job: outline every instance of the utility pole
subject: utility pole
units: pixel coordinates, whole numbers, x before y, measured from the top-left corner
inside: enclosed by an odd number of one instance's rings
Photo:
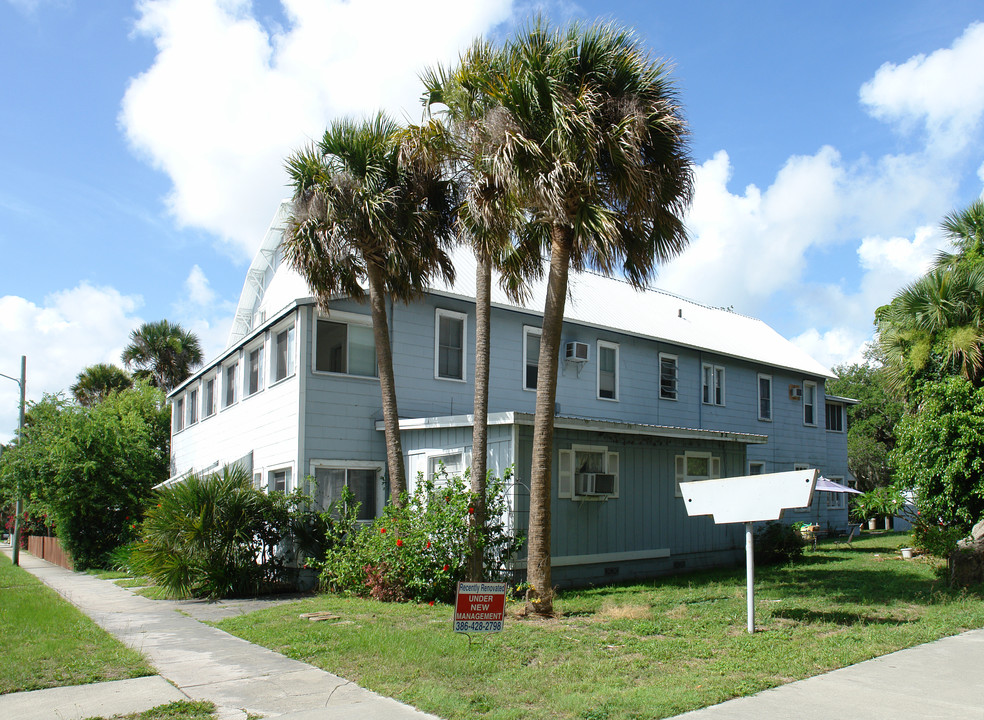
[[[17,480],[17,494],[15,508],[14,531],[12,541],[12,561],[14,565],[19,565],[19,559],[21,524],[21,517],[23,510],[23,502],[21,493],[20,480]],[[18,441],[22,443],[25,419],[26,393],[26,356],[21,357],[21,371],[19,379],[0,373],[1,376],[18,382],[20,390],[19,423]]]

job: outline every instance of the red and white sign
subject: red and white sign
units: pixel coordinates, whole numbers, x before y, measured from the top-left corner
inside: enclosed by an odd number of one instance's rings
[[[458,582],[453,624],[455,632],[465,633],[472,632],[501,632],[503,627],[505,605],[506,583],[466,582]]]

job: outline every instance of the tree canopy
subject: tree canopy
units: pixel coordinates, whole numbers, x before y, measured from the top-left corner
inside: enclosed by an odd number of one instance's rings
[[[133,376],[148,380],[151,385],[168,393],[186,379],[204,361],[200,342],[196,335],[166,320],[145,323],[131,333],[129,344],[123,349],[122,360],[127,368],[135,368]]]

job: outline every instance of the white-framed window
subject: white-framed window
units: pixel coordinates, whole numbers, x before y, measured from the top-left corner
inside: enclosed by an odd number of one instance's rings
[[[601,500],[618,497],[619,489],[619,456],[617,452],[609,452],[607,446],[594,446],[573,444],[570,449],[559,450],[558,479],[558,497],[576,500]]]
[[[292,490],[291,477],[291,468],[288,467],[284,468],[279,468],[268,471],[267,476],[268,482],[267,487],[270,492],[280,492],[287,493]]]
[[[817,414],[816,410],[817,396],[817,386],[816,382],[810,381],[803,381],[803,421],[805,425],[812,426],[817,426]]]
[[[188,392],[187,398],[187,414],[188,412],[187,424],[192,425],[197,423],[199,418],[199,390],[196,386]]]
[[[457,475],[462,476],[467,466],[466,454],[463,448],[428,455],[427,462],[427,471],[429,477],[435,478],[435,485],[439,486],[445,482],[447,478]]]
[[[659,353],[660,383],[660,398],[672,400],[676,400],[678,396],[678,357],[675,355]]]
[[[216,412],[216,375],[211,373],[203,379],[202,388],[202,410],[201,414],[203,419],[210,417]]]
[[[599,340],[597,344],[598,369],[597,374],[597,398],[603,399],[618,401],[619,397],[618,391],[619,385],[619,344]]]
[[[702,365],[702,403],[722,406],[725,405],[725,369],[724,367],[706,363]]]
[[[847,508],[847,497],[848,493],[842,492],[826,492],[826,504],[829,509],[843,509]],[[844,480],[843,476],[829,476],[828,479],[836,483],[844,485]]]
[[[178,432],[183,429],[185,420],[185,399],[183,395],[172,400],[172,424],[173,432]]]
[[[538,364],[542,331],[540,327],[524,326],[523,331],[523,386],[524,390],[536,391],[538,378]]]
[[[748,465],[749,466],[748,475],[760,475],[764,473],[765,466],[765,462],[756,462],[750,461]]]
[[[771,421],[773,408],[772,397],[772,375],[758,374],[757,378],[758,386],[758,420]]]
[[[276,383],[294,374],[295,334],[295,328],[293,324],[272,332],[271,383]]]
[[[258,392],[262,389],[262,384],[263,376],[262,372],[263,358],[263,345],[261,344],[248,349],[245,353],[244,388],[244,397],[248,397]]]
[[[367,316],[337,312],[332,314],[332,319],[318,319],[316,326],[315,359],[315,371],[344,374],[366,377],[377,377],[377,370],[375,344],[371,319]]]
[[[465,350],[467,339],[467,314],[438,308],[435,315],[435,378],[463,381],[466,379],[465,372]]]
[[[380,465],[376,463],[369,463],[357,461],[323,461],[317,460],[312,462],[312,469],[316,484],[316,498],[321,506],[326,509],[333,503],[341,499],[343,488],[347,487],[353,493],[355,502],[360,504],[356,519],[363,521],[372,521],[376,516],[377,494],[379,486]]]
[[[825,410],[826,430],[832,432],[844,432],[844,406],[839,403],[834,403],[827,401],[825,405]]]
[[[704,480],[721,477],[721,458],[709,452],[697,451],[687,451],[682,455],[675,455],[675,497],[683,497],[680,482]]]
[[[223,366],[223,400],[222,404],[223,408],[231,406],[237,402],[238,397],[237,393],[238,385],[237,373],[238,365],[238,360]]]

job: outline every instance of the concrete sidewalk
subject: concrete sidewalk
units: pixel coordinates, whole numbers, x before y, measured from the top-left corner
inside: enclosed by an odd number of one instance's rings
[[[413,708],[364,689],[344,679],[227,634],[178,612],[178,604],[148,600],[111,582],[64,569],[21,552],[20,566],[37,577],[126,644],[142,653],[167,682],[154,678],[0,695],[0,717],[21,720],[70,720],[143,710],[178,699],[209,700],[216,704],[220,720],[245,720],[247,713],[286,720],[437,720]],[[9,555],[9,544],[3,551]]]
[[[289,659],[205,625],[177,610],[211,618],[258,609],[265,601],[203,605],[199,603],[170,603],[145,599],[108,581],[62,569],[22,552],[21,565],[65,597],[109,631],[144,654],[170,684],[158,677],[0,696],[0,718],[78,720],[95,715],[106,716],[148,708],[183,698],[214,701],[223,720],[244,719],[247,712],[287,720],[405,720],[437,719],[306,664]],[[815,718],[864,718],[874,720],[984,720],[984,630],[976,630],[898,652],[754,695],[678,716],[680,720],[755,720],[801,716]]]

